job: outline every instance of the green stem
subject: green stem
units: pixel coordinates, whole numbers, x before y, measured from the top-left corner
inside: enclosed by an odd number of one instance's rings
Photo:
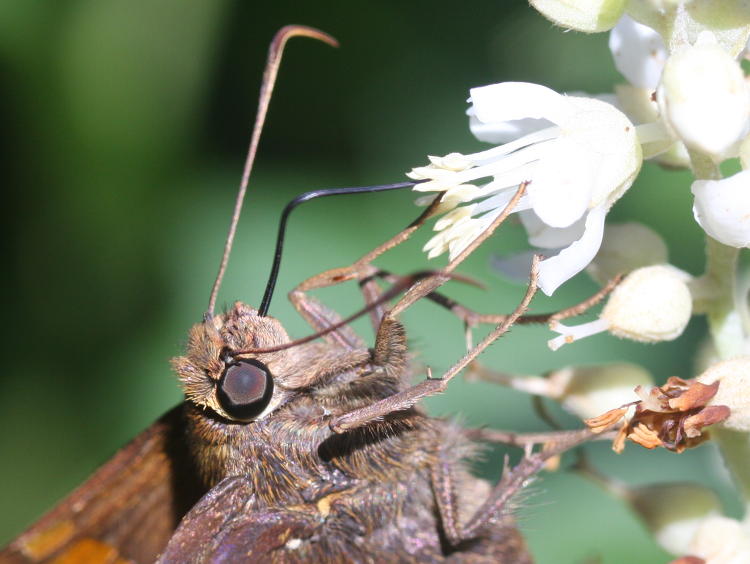
[[[727,359],[742,353],[744,338],[740,313],[735,306],[737,268],[739,253],[737,248],[725,245],[707,236],[707,267],[704,279],[711,289],[711,297],[704,305],[712,338],[721,359]]]
[[[748,506],[750,503],[750,466],[747,461],[750,460],[750,435],[746,432],[734,431],[720,428],[711,431],[712,437],[719,447],[724,462],[731,471],[735,482],[745,502],[746,507],[745,520],[750,519],[750,513]]]
[[[725,245],[708,236],[706,236],[706,272],[695,282],[696,296],[695,310],[706,313],[710,332],[720,360],[724,360],[742,354],[745,339],[741,316],[735,303],[739,249]],[[746,503],[750,503],[750,434],[717,429],[714,435],[725,463],[733,475]],[[715,180],[722,178],[718,166],[707,157],[690,151],[691,163],[696,178]]]
[[[711,336],[721,359],[727,359],[741,353],[744,339],[741,317],[736,307],[735,302],[739,249],[720,243],[707,235],[706,252],[706,270],[703,276],[694,281],[695,311],[705,313],[707,317]],[[689,150],[692,169],[696,179],[717,180],[722,177],[719,167],[708,156]]]

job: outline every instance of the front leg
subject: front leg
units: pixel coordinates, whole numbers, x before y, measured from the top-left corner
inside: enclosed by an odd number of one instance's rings
[[[383,417],[392,412],[410,408],[423,398],[442,392],[447,388],[449,381],[469,364],[497,339],[507,332],[516,321],[527,309],[531,300],[537,291],[537,273],[539,257],[535,257],[533,262],[529,286],[523,299],[513,312],[477,345],[440,377],[434,378],[428,375],[427,379],[394,395],[367,406],[336,417],[330,422],[330,426],[333,431],[339,433],[364,425],[372,421]],[[391,310],[381,322],[382,334],[379,329],[375,350],[379,349],[379,342],[389,336],[388,327],[396,326],[395,316]],[[387,346],[383,344],[383,349],[388,350]],[[430,289],[428,293],[434,291]]]
[[[384,253],[406,241],[428,218],[434,214],[439,205],[440,197],[439,195],[426,210],[406,228],[393,237],[366,254],[349,266],[345,267],[330,269],[307,279],[302,282],[289,293],[289,298],[292,304],[313,328],[317,332],[321,331],[336,323],[340,318],[330,310],[310,298],[306,293],[312,290],[332,286],[348,281],[354,280],[358,281],[365,299],[365,303],[369,306],[377,301],[381,293],[374,279],[379,271],[371,263]],[[380,306],[376,306],[370,311],[374,329],[377,330],[384,311]],[[337,336],[325,337],[330,341],[337,340]]]

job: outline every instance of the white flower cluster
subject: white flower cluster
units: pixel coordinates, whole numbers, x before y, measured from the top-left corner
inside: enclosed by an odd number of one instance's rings
[[[712,239],[732,248],[750,247],[750,87],[739,62],[750,35],[750,3],[737,0],[584,0],[531,0],[531,4],[554,23],[584,33],[611,30],[609,45],[616,66],[627,80],[611,94],[594,97],[560,94],[538,84],[510,82],[474,88],[470,90],[469,126],[476,138],[496,146],[473,154],[452,153],[443,157],[430,157],[430,164],[412,169],[408,176],[421,181],[414,189],[421,192],[443,192],[435,234],[425,247],[431,258],[448,251],[451,261],[502,213],[521,184],[526,183],[526,192],[514,208],[526,230],[530,244],[546,257],[539,265],[539,288],[549,296],[568,279],[586,268],[598,282],[619,272],[633,272],[614,294],[599,321],[576,328],[554,326],[561,336],[549,342],[553,348],[588,335],[605,330],[622,337],[651,342],[673,339],[680,335],[694,311],[705,313],[705,308],[694,308],[693,285],[690,277],[668,265],[666,248],[659,236],[641,225],[605,226],[607,211],[633,185],[644,159],[652,159],[671,167],[691,167],[697,179],[692,184],[695,220]],[[717,165],[736,156],[747,169],[722,180]],[[499,259],[498,268],[517,277],[520,256]]]
[[[660,545],[683,561],[728,564],[750,562],[750,381],[750,274],[739,275],[739,249],[750,247],[750,85],[739,61],[750,53],[750,1],[741,0],[529,0],[535,8],[559,26],[585,32],[610,31],[609,44],[615,65],[628,82],[616,87],[613,96],[562,95],[536,84],[504,83],[472,89],[468,114],[473,135],[495,146],[479,153],[430,157],[430,165],[413,169],[410,176],[421,181],[414,189],[425,192],[443,192],[435,234],[425,247],[431,258],[447,251],[452,260],[503,212],[522,183],[527,189],[515,208],[533,246],[546,256],[539,266],[539,286],[547,295],[584,268],[601,285],[621,273],[625,274],[595,321],[576,326],[553,322],[550,327],[560,335],[548,342],[552,349],[602,331],[633,340],[650,343],[675,339],[682,333],[694,313],[707,315],[711,340],[697,377],[673,378],[657,387],[646,370],[629,363],[567,367],[539,377],[495,375],[494,381],[553,400],[585,421],[595,433],[620,425],[614,445],[619,453],[626,438],[648,448],[663,446],[678,453],[710,438],[716,442],[748,508],[742,520],[725,516],[715,495],[702,486],[673,482],[637,487],[595,476],[640,515]],[[689,168],[693,173],[694,218],[707,235],[705,274],[694,277],[670,265],[666,244],[656,233],[641,224],[605,225],[606,213],[634,182],[645,158],[670,167]],[[723,179],[719,167],[725,160],[738,158],[742,171]],[[521,262],[513,257],[497,261],[506,273]]]

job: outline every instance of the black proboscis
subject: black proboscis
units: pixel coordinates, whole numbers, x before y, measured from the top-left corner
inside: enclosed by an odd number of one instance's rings
[[[258,313],[262,317],[266,316],[268,312],[278,276],[282,256],[285,233],[289,215],[298,205],[317,198],[330,196],[378,192],[410,188],[414,187],[418,182],[403,182],[399,183],[371,186],[322,189],[306,192],[296,197],[286,205],[281,215],[272,267]]]

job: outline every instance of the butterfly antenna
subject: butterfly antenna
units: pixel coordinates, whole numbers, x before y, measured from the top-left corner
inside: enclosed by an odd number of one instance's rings
[[[308,37],[322,41],[337,48],[338,44],[335,38],[317,29],[299,25],[290,25],[282,28],[276,33],[271,43],[261,86],[257,112],[241,181],[237,195],[219,269],[211,291],[207,310],[203,317],[208,320],[213,317],[218,293],[226,270],[245,196],[259,141],[278,72],[285,44],[291,37],[300,36]]]

